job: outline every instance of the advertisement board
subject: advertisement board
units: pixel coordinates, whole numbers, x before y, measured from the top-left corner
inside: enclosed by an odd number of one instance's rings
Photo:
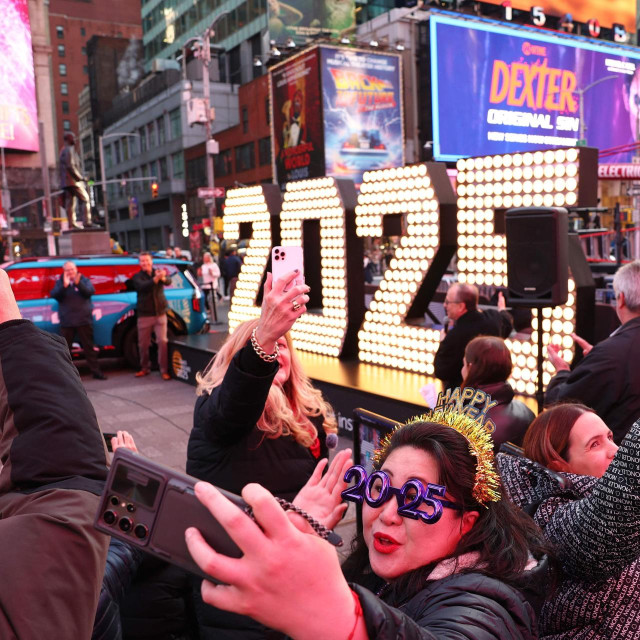
[[[26,151],[38,151],[38,122],[30,25],[27,0],[0,0],[0,85],[0,146],[10,149],[16,149]]]
[[[404,139],[400,55],[382,54],[339,48],[321,47],[321,63],[326,176],[352,179],[358,186],[362,181],[363,172],[367,170],[404,165]]]
[[[529,0],[511,0],[511,6],[515,9],[528,11],[534,6],[541,7],[546,14],[556,16],[571,15],[574,21],[585,23],[595,18],[603,26],[611,28],[614,23],[623,25],[626,30],[633,33],[636,29],[636,0],[586,0]],[[491,4],[503,5],[505,0],[482,0]]]
[[[495,154],[581,144],[615,151],[607,154],[605,162],[626,163],[637,153],[633,146],[640,138],[640,51],[628,47],[601,44],[585,38],[554,35],[527,28],[511,28],[492,21],[469,21],[435,14],[430,20],[432,105],[434,157],[439,160],[453,160],[463,157]]]
[[[272,140],[274,175],[278,184],[282,185],[286,182],[313,177],[324,176],[324,152],[321,110],[319,67],[319,52],[316,48],[293,58],[271,70],[270,75],[272,121]]]
[[[288,38],[292,38],[298,45],[306,42],[308,38],[329,31],[331,37],[338,38],[342,33],[354,30],[356,25],[356,5],[355,0],[289,0],[286,4],[277,0],[268,0],[267,4],[269,19],[269,37],[277,43],[284,43]]]

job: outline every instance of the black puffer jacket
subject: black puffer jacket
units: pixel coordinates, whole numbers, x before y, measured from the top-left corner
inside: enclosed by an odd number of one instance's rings
[[[478,388],[490,395],[493,400],[499,403],[488,411],[488,418],[494,422],[496,428],[493,434],[494,450],[498,451],[501,444],[508,441],[520,445],[528,427],[535,417],[534,413],[522,402],[514,399],[514,391],[510,384],[503,382],[486,385],[478,385]]]
[[[505,489],[516,504],[523,507],[533,504],[534,518],[554,547],[563,568],[562,580],[554,596],[544,605],[540,619],[540,636],[550,640],[588,639],[593,640],[626,640],[640,638],[640,607],[638,603],[638,585],[640,581],[640,451],[640,422],[636,422],[626,437],[602,479],[572,474],[559,474],[568,484],[564,489],[541,468],[524,459],[501,454],[496,458]]]
[[[428,581],[425,588],[397,608],[387,604],[363,587],[351,585],[360,598],[368,634],[369,640],[434,640],[438,639],[475,640],[533,640],[538,638],[535,612],[533,606],[522,592],[498,580],[479,573],[454,573],[438,579]],[[548,572],[545,559],[523,575],[523,585],[537,592],[541,591]],[[431,575],[439,571],[440,564]]]

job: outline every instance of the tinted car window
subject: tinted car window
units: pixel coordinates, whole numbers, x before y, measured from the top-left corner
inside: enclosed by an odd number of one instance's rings
[[[126,281],[135,273],[140,269],[136,264],[130,265],[78,265],[78,270],[90,279],[98,295],[118,293],[127,290]]]

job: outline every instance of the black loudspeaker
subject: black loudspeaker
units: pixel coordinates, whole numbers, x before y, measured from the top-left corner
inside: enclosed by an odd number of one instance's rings
[[[532,207],[511,209],[506,212],[505,219],[509,304],[516,306],[531,307],[550,307],[566,303],[568,296],[568,214],[565,208]]]

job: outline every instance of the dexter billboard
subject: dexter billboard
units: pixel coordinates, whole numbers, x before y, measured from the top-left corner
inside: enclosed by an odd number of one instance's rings
[[[272,134],[276,182],[280,184],[293,180],[325,176],[349,178],[359,185],[366,170],[400,166],[404,164],[404,141],[400,56],[319,45],[271,69]]]
[[[0,85],[0,147],[28,151],[38,151],[38,126],[31,35],[27,0],[0,0]]]
[[[600,44],[583,38],[545,34],[530,28],[513,29],[491,21],[475,22],[438,15],[430,18],[432,105],[434,157],[439,160],[453,160],[463,157],[504,153],[560,146],[576,146],[581,139],[589,146],[605,149],[620,148],[618,152],[608,155],[606,162],[629,162],[635,151],[631,147],[640,137],[640,51],[627,47]]]

